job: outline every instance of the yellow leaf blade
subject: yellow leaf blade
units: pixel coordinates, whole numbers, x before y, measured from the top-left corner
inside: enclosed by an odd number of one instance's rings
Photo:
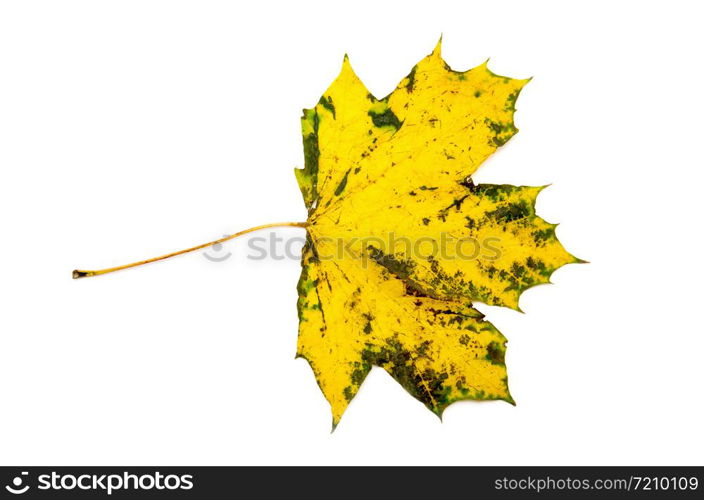
[[[308,360],[331,407],[335,426],[373,365],[382,367],[411,394],[439,416],[450,403],[462,399],[496,399],[511,402],[504,361],[506,339],[471,305],[476,301],[518,309],[519,294],[532,286],[549,282],[550,274],[566,263],[581,262],[565,251],[555,235],[555,227],[535,214],[535,199],[543,187],[474,184],[470,176],[482,162],[518,131],[513,122],[516,98],[527,81],[494,75],[484,64],[462,73],[451,70],[441,58],[439,45],[432,54],[422,60],[388,97],[379,100],[370,94],[345,58],[342,70],[315,107],[304,111],[302,124],[306,165],[295,172],[309,213],[299,289],[299,326],[298,355]]]

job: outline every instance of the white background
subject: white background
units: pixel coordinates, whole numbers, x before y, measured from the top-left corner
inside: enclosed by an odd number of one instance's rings
[[[12,464],[703,464],[702,202],[702,14],[693,2],[355,2],[67,2],[7,1],[0,4],[0,376],[0,463]],[[246,238],[225,246],[234,256],[217,265],[199,253],[109,276],[73,281],[70,270],[116,265],[201,243],[259,223],[306,219],[292,169],[303,161],[299,124],[300,108],[313,105],[338,73],[344,52],[373,94],[384,97],[444,33],[443,55],[454,69],[465,70],[489,58],[492,71],[520,78],[535,76],[519,98],[516,120],[521,132],[481,168],[476,181],[536,185],[553,183],[539,198],[538,213],[559,225],[558,235],[568,250],[592,264],[567,266],[553,275],[554,285],[533,288],[520,299],[524,313],[478,306],[510,340],[507,361],[515,407],[502,402],[458,403],[447,409],[443,424],[380,369],[373,370],[333,435],[328,407],[305,360],[294,360],[297,329],[296,286],[300,267],[296,260],[249,261]],[[281,237],[303,236],[301,229],[280,230]]]

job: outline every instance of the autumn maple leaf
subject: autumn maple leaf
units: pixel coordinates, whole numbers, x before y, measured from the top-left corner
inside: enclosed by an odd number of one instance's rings
[[[210,242],[147,260],[100,270],[73,270],[74,279],[102,275],[208,247],[260,229],[284,225],[307,229],[298,289],[299,333],[297,355],[307,359],[332,410],[334,428],[374,364],[383,368],[409,392],[440,417],[448,404],[461,399],[513,401],[508,388],[505,360],[506,338],[473,307],[473,301],[517,309],[520,294],[530,287],[548,282],[552,273],[563,265],[582,261],[566,252],[555,236],[555,226],[535,215],[535,199],[543,187],[475,184],[470,177],[486,158],[518,132],[513,121],[516,99],[527,81],[494,75],[485,64],[464,72],[453,71],[441,58],[439,43],[433,53],[419,62],[388,97],[376,99],[354,73],[346,56],[340,74],[314,108],[305,110],[302,120],[305,167],[295,172],[308,212],[308,221],[265,224]]]
[[[474,184],[470,177],[483,161],[518,132],[513,121],[516,100],[526,81],[494,75],[485,64],[464,72],[453,71],[441,58],[439,43],[433,53],[419,62],[391,94],[381,100],[374,97],[355,74],[346,56],[340,73],[314,108],[304,110],[302,125],[306,167],[295,171],[308,211],[307,235],[298,290],[299,329],[298,354],[309,362],[332,409],[334,427],[374,365],[382,367],[410,393],[439,416],[450,403],[463,399],[512,401],[504,362],[506,338],[471,305],[475,301],[518,309],[518,298],[525,289],[546,282],[557,267],[580,260],[566,252],[555,236],[555,227],[534,214],[535,200],[542,187]],[[434,252],[420,252],[420,240],[432,245]],[[437,248],[442,240],[454,242]]]

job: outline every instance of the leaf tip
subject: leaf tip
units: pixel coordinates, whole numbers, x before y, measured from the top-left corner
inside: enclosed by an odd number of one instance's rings
[[[533,76],[525,79],[518,79],[498,74],[492,71],[488,66],[488,64],[491,58],[487,58],[486,60],[477,67],[482,69],[491,76],[496,78],[503,79],[506,83],[511,82],[511,84],[517,87],[516,89],[517,91],[515,97],[517,97],[520,92],[526,84],[530,82],[533,78]]]
[[[522,310],[519,305],[520,296],[524,290],[519,290],[514,290],[514,292],[510,297],[506,297],[506,300],[502,302],[502,306],[515,311],[522,314],[525,314],[525,311]]]
[[[442,45],[443,35],[441,34],[438,41],[435,46],[431,54],[431,56],[432,56],[436,58],[441,58],[441,53]]]
[[[346,52],[343,58],[342,66],[340,74],[341,75],[349,74],[352,78],[357,78],[355,73],[352,67],[349,56]]]

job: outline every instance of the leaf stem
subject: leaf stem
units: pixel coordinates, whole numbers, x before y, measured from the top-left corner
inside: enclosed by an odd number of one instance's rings
[[[278,227],[299,227],[304,228],[308,226],[308,222],[283,222],[279,223],[273,223],[261,225],[249,228],[228,236],[206,243],[182,250],[163,255],[161,256],[139,261],[124,265],[98,270],[74,270],[72,274],[73,279],[102,275],[167,259],[176,256],[188,253],[217,244],[222,243],[252,232],[264,229]]]

